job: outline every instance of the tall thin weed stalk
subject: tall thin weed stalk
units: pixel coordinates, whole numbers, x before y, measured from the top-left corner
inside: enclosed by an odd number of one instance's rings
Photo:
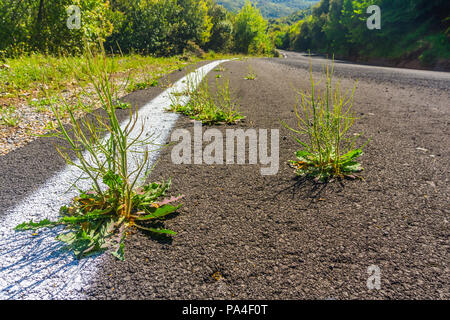
[[[352,89],[342,90],[340,81],[333,82],[334,66],[326,65],[326,84],[325,89],[318,89],[320,82],[316,82],[313,77],[312,68],[310,63],[310,73],[311,93],[298,92],[295,113],[297,120],[297,128],[293,128],[282,122],[286,127],[297,135],[296,140],[301,145],[301,149],[295,153],[298,160],[290,161],[295,168],[297,174],[301,176],[312,177],[318,181],[325,181],[333,177],[341,177],[356,178],[352,173],[363,171],[362,167],[355,159],[363,154],[362,147],[356,148],[356,144],[359,134],[352,134],[350,130],[357,119],[353,111],[353,99],[357,84]]]
[[[160,220],[180,207],[169,204],[177,201],[182,197],[173,197],[169,199],[162,199],[170,185],[170,180],[166,182],[139,185],[139,179],[145,179],[150,172],[149,151],[148,147],[152,142],[151,137],[145,137],[144,124],[138,116],[138,112],[133,113],[130,107],[129,119],[123,126],[120,123],[115,110],[121,106],[117,96],[118,88],[112,77],[102,45],[99,53],[88,52],[86,56],[87,69],[90,83],[95,90],[97,98],[102,107],[90,116],[76,118],[74,107],[65,102],[64,110],[68,113],[70,122],[65,126],[57,106],[51,106],[57,123],[57,130],[48,135],[64,140],[64,144],[58,146],[57,150],[67,163],[78,168],[82,173],[72,186],[77,188],[78,179],[89,179],[91,190],[79,190],[79,196],[75,197],[70,205],[61,208],[61,217],[56,221],[44,220],[36,223],[31,221],[17,226],[16,230],[24,230],[65,225],[69,231],[59,235],[58,239],[66,243],[79,258],[110,249],[113,255],[120,259],[124,260],[124,242],[128,228],[132,227],[162,234],[176,234],[172,231],[155,226],[151,221]]]

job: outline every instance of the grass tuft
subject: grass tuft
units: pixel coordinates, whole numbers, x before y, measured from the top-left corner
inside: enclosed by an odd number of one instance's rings
[[[256,73],[253,70],[252,66],[250,64],[248,67],[248,72],[246,76],[243,78],[246,80],[255,80],[257,77]]]
[[[158,77],[154,78],[150,78],[140,82],[136,82],[133,80],[131,80],[129,86],[127,87],[127,91],[130,92],[136,91],[138,90],[142,90],[146,89],[150,87],[155,87],[159,85],[159,81],[157,80],[161,77]]]
[[[15,107],[5,107],[0,109],[0,124],[5,125],[11,127],[15,127],[19,125],[21,119],[20,115],[17,115],[15,111],[16,111]]]
[[[235,103],[231,97],[229,86],[229,80],[225,80],[221,83],[216,79],[217,92],[214,95],[209,88],[207,77],[201,81],[197,89],[195,89],[193,78],[188,77],[187,84],[187,88],[186,92],[172,94],[172,103],[168,111],[177,112],[186,115],[207,125],[220,124],[234,124],[245,118],[239,113],[237,103]],[[185,105],[179,103],[179,99],[184,96],[188,96],[190,99]]]

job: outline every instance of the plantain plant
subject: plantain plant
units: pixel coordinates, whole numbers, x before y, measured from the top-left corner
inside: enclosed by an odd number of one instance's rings
[[[310,64],[310,75],[311,91],[309,95],[302,92],[298,93],[295,111],[297,122],[297,128],[293,128],[282,122],[286,128],[297,134],[296,140],[302,147],[295,154],[297,159],[289,161],[299,176],[312,178],[318,181],[324,182],[334,177],[345,177],[353,179],[357,177],[354,174],[363,170],[362,165],[355,160],[363,154],[362,147],[357,148],[356,143],[360,134],[351,134],[350,130],[356,119],[352,109],[353,105],[353,99],[357,83],[356,82],[352,90],[347,89],[344,93],[341,89],[340,81],[333,83],[333,67],[326,66],[326,90],[319,90],[313,76]]]
[[[135,228],[160,234],[175,235],[174,231],[158,227],[161,220],[181,206],[172,204],[180,200],[182,196],[164,198],[172,181],[139,185],[141,177],[146,178],[151,170],[150,166],[148,145],[152,143],[151,137],[145,137],[144,123],[139,120],[137,109],[134,114],[129,107],[129,120],[122,127],[116,115],[116,108],[122,108],[123,104],[117,100],[118,88],[111,75],[102,45],[101,50],[95,54],[90,49],[86,55],[87,68],[90,82],[102,107],[92,115],[80,118],[75,115],[75,108],[64,101],[64,109],[69,115],[69,124],[65,125],[57,107],[52,104],[52,110],[57,122],[56,130],[48,135],[62,139],[65,143],[56,147],[58,151],[68,164],[76,167],[83,173],[78,179],[88,179],[92,187],[88,190],[79,190],[79,194],[69,205],[61,207],[60,218],[55,221],[45,220],[38,222],[31,221],[17,225],[16,230],[26,230],[63,225],[66,229],[57,238],[62,241],[80,258],[108,250],[119,259],[124,260],[124,242],[130,228]],[[77,180],[73,185],[76,189]]]

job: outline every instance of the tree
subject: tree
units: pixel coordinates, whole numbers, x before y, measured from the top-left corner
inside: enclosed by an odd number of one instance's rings
[[[109,3],[101,0],[8,0],[0,2],[0,49],[10,54],[16,50],[27,51],[36,50],[48,53],[56,53],[63,52],[74,53],[82,51],[85,42],[97,42],[99,38],[105,38],[111,31],[111,25],[108,20],[107,15],[109,8]],[[79,6],[83,15],[83,21],[81,29],[68,30],[66,22],[68,18],[66,10],[68,6],[73,4]]]
[[[347,54],[346,48],[347,46],[347,42],[346,35],[347,31],[345,27],[341,22],[341,18],[343,7],[343,0],[330,0],[329,12],[327,17],[327,21],[323,29],[325,33],[327,41],[328,48],[327,49],[334,52],[338,54]]]
[[[273,47],[267,34],[267,23],[262,16],[259,10],[248,1],[246,3],[236,17],[234,30],[235,46],[236,50],[243,53],[267,53],[271,51]]]
[[[229,15],[227,11],[223,6],[219,5],[212,1],[209,8],[208,15],[212,18],[211,22],[213,26],[211,30],[211,36],[209,41],[206,47],[213,50],[218,51],[227,51],[231,49],[233,37],[233,25],[228,16]]]
[[[450,2],[445,0],[430,1],[426,0],[321,0],[319,4],[313,7],[311,15],[307,18],[302,18],[302,24],[289,31],[291,46],[296,50],[303,51],[311,49],[312,51],[338,55],[355,59],[369,59],[375,57],[381,57],[389,59],[410,59],[416,57],[424,64],[433,65],[436,61],[450,59],[449,24]],[[372,5],[380,6],[382,14],[381,20],[382,25],[381,29],[369,30],[366,25],[368,16],[367,8]]]
[[[106,40],[109,47],[116,47],[117,43],[123,51],[137,50],[143,53],[159,55],[168,55],[182,53],[187,44],[193,42],[204,47],[208,44],[211,37],[213,26],[212,18],[208,15],[209,9],[207,0],[161,0],[157,1],[151,0],[116,0],[113,7],[113,11],[120,15],[115,24],[115,30],[111,36]]]

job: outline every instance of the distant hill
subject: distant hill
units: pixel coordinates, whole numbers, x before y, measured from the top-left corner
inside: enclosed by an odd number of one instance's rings
[[[307,8],[319,2],[319,0],[256,0],[251,0],[252,3],[256,3],[262,14],[266,18],[278,18],[290,15],[299,10]],[[243,5],[245,4],[245,0],[216,0],[217,3],[222,5],[229,10],[234,12],[238,12]]]

